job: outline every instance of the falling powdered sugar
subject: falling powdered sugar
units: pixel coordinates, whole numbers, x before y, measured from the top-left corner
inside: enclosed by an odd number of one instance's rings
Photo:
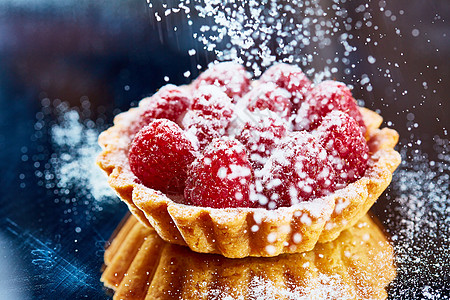
[[[183,0],[178,2],[165,1],[161,3],[148,5],[153,15],[152,21],[157,21],[157,28],[164,28],[165,24],[173,22],[176,16],[187,24],[194,40],[196,40],[205,51],[214,53],[218,61],[226,61],[231,60],[245,65],[248,69],[252,70],[255,76],[260,76],[265,68],[276,62],[294,63],[300,65],[310,74],[315,73],[318,81],[328,78],[338,71],[340,63],[348,64],[350,54],[357,50],[349,42],[353,37],[346,32],[344,25],[348,19],[348,13],[337,0],[332,3],[322,4],[318,1],[305,1],[292,0],[288,2],[283,2],[274,0],[258,1],[237,1],[207,0],[199,1]],[[331,44],[337,45],[336,52],[327,51]],[[172,12],[163,17],[166,10]],[[193,53],[191,49],[186,49],[189,54]],[[372,16],[366,14],[367,19]],[[201,52],[196,50],[197,55]]]

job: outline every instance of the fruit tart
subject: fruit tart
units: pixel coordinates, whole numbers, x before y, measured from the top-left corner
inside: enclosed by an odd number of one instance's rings
[[[129,207],[131,212],[145,225],[153,227],[162,239],[171,243],[189,246],[193,251],[205,253],[218,253],[231,258],[254,256],[274,256],[284,253],[297,253],[311,250],[317,242],[333,241],[344,230],[354,225],[368,210],[390,183],[392,174],[400,162],[400,155],[393,149],[398,140],[397,131],[387,128],[379,129],[383,119],[377,113],[358,106],[349,88],[341,82],[327,80],[313,85],[299,67],[286,64],[277,64],[271,67],[258,79],[251,79],[243,66],[230,62],[214,64],[190,84],[184,86],[166,85],[153,95],[140,101],[139,106],[116,116],[113,126],[100,135],[99,142],[103,149],[97,160],[98,164],[108,175],[110,185]]]
[[[381,230],[366,213],[354,226],[343,231],[337,239],[331,242],[319,244],[312,250],[307,252],[268,258],[258,257],[249,257],[241,259],[231,259],[216,255],[196,253],[185,247],[164,242],[152,229],[144,227],[131,215],[105,252],[104,258],[106,267],[103,272],[101,281],[115,292],[113,299],[283,299],[387,299],[386,287],[396,276],[393,248]],[[140,235],[141,231],[147,234]]]

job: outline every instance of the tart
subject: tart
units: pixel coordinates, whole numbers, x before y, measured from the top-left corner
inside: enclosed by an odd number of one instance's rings
[[[251,81],[242,66],[231,63],[221,63],[204,72],[192,84],[180,87],[169,85],[162,88],[154,96],[142,99],[138,106],[116,116],[113,126],[100,135],[99,142],[103,149],[97,160],[98,164],[108,175],[109,183],[142,224],[153,228],[162,239],[171,243],[188,246],[193,251],[204,253],[217,253],[232,258],[252,256],[274,256],[284,253],[298,253],[311,250],[319,242],[327,242],[336,239],[342,231],[354,225],[368,210],[390,183],[394,171],[400,162],[400,154],[393,149],[398,140],[397,131],[387,128],[379,129],[383,119],[377,113],[358,106],[345,84],[332,81],[312,85],[298,67],[282,64],[271,67],[257,80]]]
[[[283,255],[271,258],[255,258],[231,259],[216,255],[196,253],[185,247],[164,242],[153,229],[144,226],[131,216],[107,249],[104,256],[106,266],[101,279],[106,286],[114,290],[114,299],[387,299],[385,287],[396,277],[393,249],[380,229],[369,216],[365,215],[352,227],[347,229],[334,241],[317,245],[313,250],[299,254]],[[136,232],[146,231],[146,235],[137,237]]]

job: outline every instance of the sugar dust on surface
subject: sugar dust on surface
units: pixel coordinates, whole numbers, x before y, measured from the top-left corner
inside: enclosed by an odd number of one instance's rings
[[[41,101],[42,109],[36,114],[35,133],[32,139],[41,144],[37,147],[40,154],[35,156],[33,164],[38,184],[54,194],[54,203],[64,205],[65,209],[62,218],[63,223],[69,223],[80,216],[87,222],[96,218],[95,214],[100,211],[106,206],[118,203],[118,199],[107,183],[107,176],[94,164],[101,149],[97,142],[99,133],[106,128],[102,117],[94,121],[85,116],[91,115],[90,104],[88,98],[83,98],[79,107],[72,108],[66,103],[57,99],[53,100],[45,98]],[[76,226],[75,232],[80,234],[82,227]],[[45,143],[50,143],[46,147]]]

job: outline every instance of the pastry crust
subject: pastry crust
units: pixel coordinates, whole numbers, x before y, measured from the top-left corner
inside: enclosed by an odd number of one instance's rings
[[[340,232],[356,223],[368,210],[390,183],[393,172],[400,162],[400,154],[393,149],[398,140],[398,135],[396,131],[388,128],[378,129],[382,122],[381,116],[365,108],[360,109],[367,127],[366,134],[371,155],[368,168],[364,177],[333,194],[289,207],[282,207],[275,210],[268,210],[260,208],[235,208],[219,209],[184,205],[155,190],[142,185],[131,171],[127,157],[128,149],[133,137],[130,128],[135,128],[134,122],[139,119],[144,100],[139,107],[118,115],[114,120],[114,125],[99,136],[99,144],[104,148],[97,160],[98,165],[108,174],[110,185],[128,206],[130,210],[144,225],[153,227],[162,239],[171,243],[188,246],[194,251],[204,253],[217,253],[232,258],[240,258],[250,256],[274,256],[284,253],[298,253],[313,249],[317,242],[326,242],[336,239]]]
[[[333,242],[319,244],[311,251],[302,254],[284,255],[272,258],[256,258],[230,259],[219,256],[192,252],[188,248],[166,243],[152,230],[137,243],[131,232],[115,237],[124,245],[128,245],[130,239],[135,248],[135,255],[131,257],[132,263],[124,267],[115,263],[108,263],[106,259],[113,262],[117,256],[123,256],[122,251],[127,249],[116,248],[106,249],[105,256],[106,269],[102,277],[104,284],[115,291],[114,299],[276,299],[387,299],[385,287],[396,277],[393,249],[380,229],[366,214],[356,225],[346,230]],[[144,227],[131,215],[136,230]]]

